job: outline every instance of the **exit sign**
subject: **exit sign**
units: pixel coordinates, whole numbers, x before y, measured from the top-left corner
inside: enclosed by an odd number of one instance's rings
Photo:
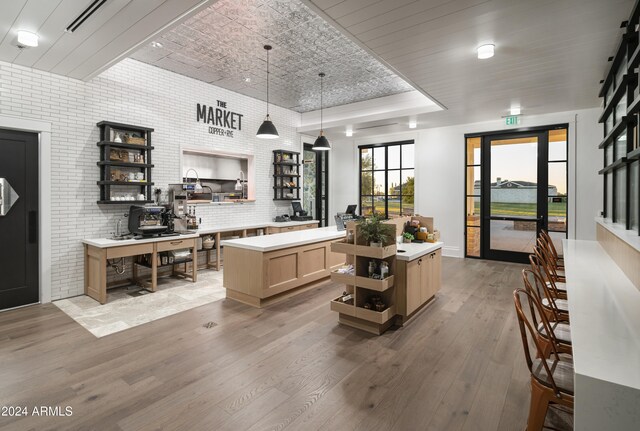
[[[520,117],[518,116],[507,116],[505,119],[505,124],[508,126],[516,125],[520,124]]]

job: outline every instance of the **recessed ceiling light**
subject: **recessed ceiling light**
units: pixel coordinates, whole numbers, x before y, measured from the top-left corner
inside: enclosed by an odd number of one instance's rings
[[[477,48],[477,53],[478,59],[486,59],[490,58],[494,56],[495,45],[491,44],[484,44],[486,45],[482,45]]]
[[[411,118],[409,122],[409,128],[411,129],[415,129],[417,126],[417,120],[415,118]]]
[[[152,41],[151,44],[152,47],[157,48],[162,48],[163,46],[163,44],[155,41]]]
[[[519,107],[511,107],[510,110],[510,114],[514,116],[516,115],[520,115],[521,113],[521,108]]]
[[[25,47],[37,47],[39,38],[37,34],[27,31],[23,30],[19,30],[17,36],[18,44]]]
[[[352,137],[353,135],[353,130],[352,126],[347,126],[345,131],[346,137]]]
[[[251,82],[251,78],[249,77],[245,77],[244,80],[245,82],[249,83]]]

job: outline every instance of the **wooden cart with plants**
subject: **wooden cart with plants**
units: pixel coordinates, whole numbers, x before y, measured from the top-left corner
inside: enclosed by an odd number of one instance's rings
[[[396,264],[396,224],[392,222],[384,222],[376,216],[356,222],[349,222],[346,227],[347,233],[345,241],[332,243],[332,251],[346,254],[345,265],[331,273],[332,282],[344,283],[344,291],[341,296],[331,301],[331,310],[339,312],[339,322],[377,335],[381,334],[393,325],[396,314],[396,295],[394,283]]]

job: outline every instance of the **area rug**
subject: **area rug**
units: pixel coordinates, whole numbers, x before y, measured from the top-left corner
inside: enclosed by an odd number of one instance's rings
[[[159,278],[157,292],[149,293],[134,286],[109,290],[107,304],[101,305],[93,299],[84,295],[53,302],[57,307],[94,335],[99,338],[178,313],[184,311],[220,300],[225,297],[225,290],[222,286],[222,271],[203,271],[198,273],[198,280],[195,284],[181,279],[167,278]]]

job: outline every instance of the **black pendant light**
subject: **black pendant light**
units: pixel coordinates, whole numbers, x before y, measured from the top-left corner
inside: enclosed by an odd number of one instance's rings
[[[317,150],[324,151],[332,149],[328,140],[324,135],[323,126],[323,79],[325,76],[325,74],[321,72],[319,74],[321,82],[321,125],[320,132],[318,137],[315,141],[312,148],[313,150]]]
[[[263,139],[274,139],[279,138],[279,135],[274,124],[273,123],[270,118],[269,111],[269,52],[273,47],[269,45],[264,45],[264,48],[267,52],[267,114],[265,119],[259,128],[256,137]]]

